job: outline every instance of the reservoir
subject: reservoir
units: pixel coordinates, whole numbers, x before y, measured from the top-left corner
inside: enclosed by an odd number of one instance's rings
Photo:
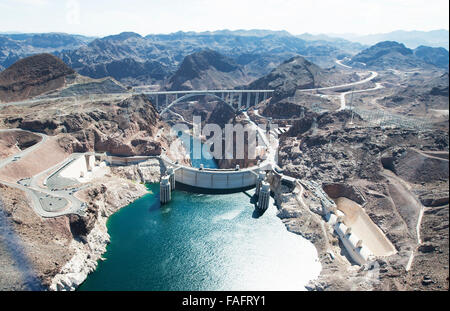
[[[317,252],[313,244],[300,236],[287,231],[283,223],[276,215],[277,209],[272,200],[268,210],[262,215],[256,214],[253,196],[254,189],[248,191],[231,194],[199,194],[176,190],[172,194],[172,201],[161,207],[159,200],[159,184],[152,184],[148,186],[149,193],[111,216],[107,224],[111,240],[104,255],[105,261],[100,261],[97,268],[78,289],[81,290],[153,290],[157,291],[238,290],[305,290],[304,285],[320,274],[321,266],[317,258]]]

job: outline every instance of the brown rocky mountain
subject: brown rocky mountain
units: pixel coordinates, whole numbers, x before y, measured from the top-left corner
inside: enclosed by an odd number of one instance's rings
[[[66,77],[74,73],[74,71],[58,58],[50,54],[38,54],[20,60],[2,72],[0,74],[0,100],[8,102],[8,101],[21,100],[33,97],[49,91],[57,89],[65,85]]]
[[[242,68],[235,61],[212,50],[208,49],[186,56],[176,72],[170,79],[165,89],[172,90],[212,89],[231,89],[239,85],[248,83],[250,79],[244,72]]]
[[[249,84],[247,87],[251,89],[271,89],[275,90],[272,103],[294,95],[296,90],[323,87],[347,83],[356,81],[360,78],[355,74],[351,74],[342,72],[333,67],[329,69],[324,69],[300,56],[296,56],[284,62],[267,75]]]
[[[449,54],[447,50],[443,48],[436,48],[421,46],[414,50],[407,48],[403,44],[393,41],[382,41],[364,50],[352,57],[349,62],[352,66],[365,68],[386,69],[392,68],[401,70],[405,69],[422,68],[427,69],[435,67],[448,68],[448,60]]]

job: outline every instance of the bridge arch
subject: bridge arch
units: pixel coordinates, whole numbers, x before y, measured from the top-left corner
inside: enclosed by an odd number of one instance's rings
[[[205,92],[201,92],[197,93],[187,94],[177,99],[171,103],[160,112],[160,116],[161,115],[167,112],[171,108],[175,105],[179,103],[192,97],[201,96],[209,96],[214,98],[227,105],[232,108],[235,113],[236,109],[228,102],[213,93]]]

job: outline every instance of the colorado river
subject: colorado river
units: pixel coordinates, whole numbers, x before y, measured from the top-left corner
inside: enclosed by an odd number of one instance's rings
[[[280,219],[276,216],[277,210],[272,201],[268,209],[262,216],[255,213],[255,207],[251,198],[255,190],[231,194],[217,195],[196,194],[177,190],[173,192],[171,202],[161,207],[159,201],[159,184],[148,185],[149,193],[110,217],[107,225],[111,240],[104,257],[106,261],[100,261],[96,271],[91,274],[78,290],[190,290],[303,290],[306,283],[320,274],[321,266],[317,259],[317,251],[311,243],[298,235],[288,232]]]

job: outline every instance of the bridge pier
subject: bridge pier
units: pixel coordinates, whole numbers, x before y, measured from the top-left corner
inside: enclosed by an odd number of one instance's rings
[[[270,187],[269,183],[263,182],[262,182],[260,191],[259,195],[257,208],[264,211],[268,209],[270,198]]]
[[[233,106],[233,93],[230,93],[229,96],[229,104],[232,108]]]
[[[257,91],[255,94],[255,106],[257,106],[259,102],[259,94]]]
[[[246,108],[249,109],[250,107],[251,93],[247,93],[247,99]]]
[[[263,94],[263,99],[265,102],[267,98],[267,94],[265,91]]]
[[[242,99],[242,93],[239,93],[238,110],[239,109],[240,110],[241,109]]]
[[[165,204],[171,201],[171,191],[170,178],[169,176],[166,176],[162,177],[160,185],[160,200],[161,204]]]
[[[156,96],[155,99],[156,97],[155,103],[156,101],[156,108],[158,111],[159,107],[159,97],[157,94]]]

